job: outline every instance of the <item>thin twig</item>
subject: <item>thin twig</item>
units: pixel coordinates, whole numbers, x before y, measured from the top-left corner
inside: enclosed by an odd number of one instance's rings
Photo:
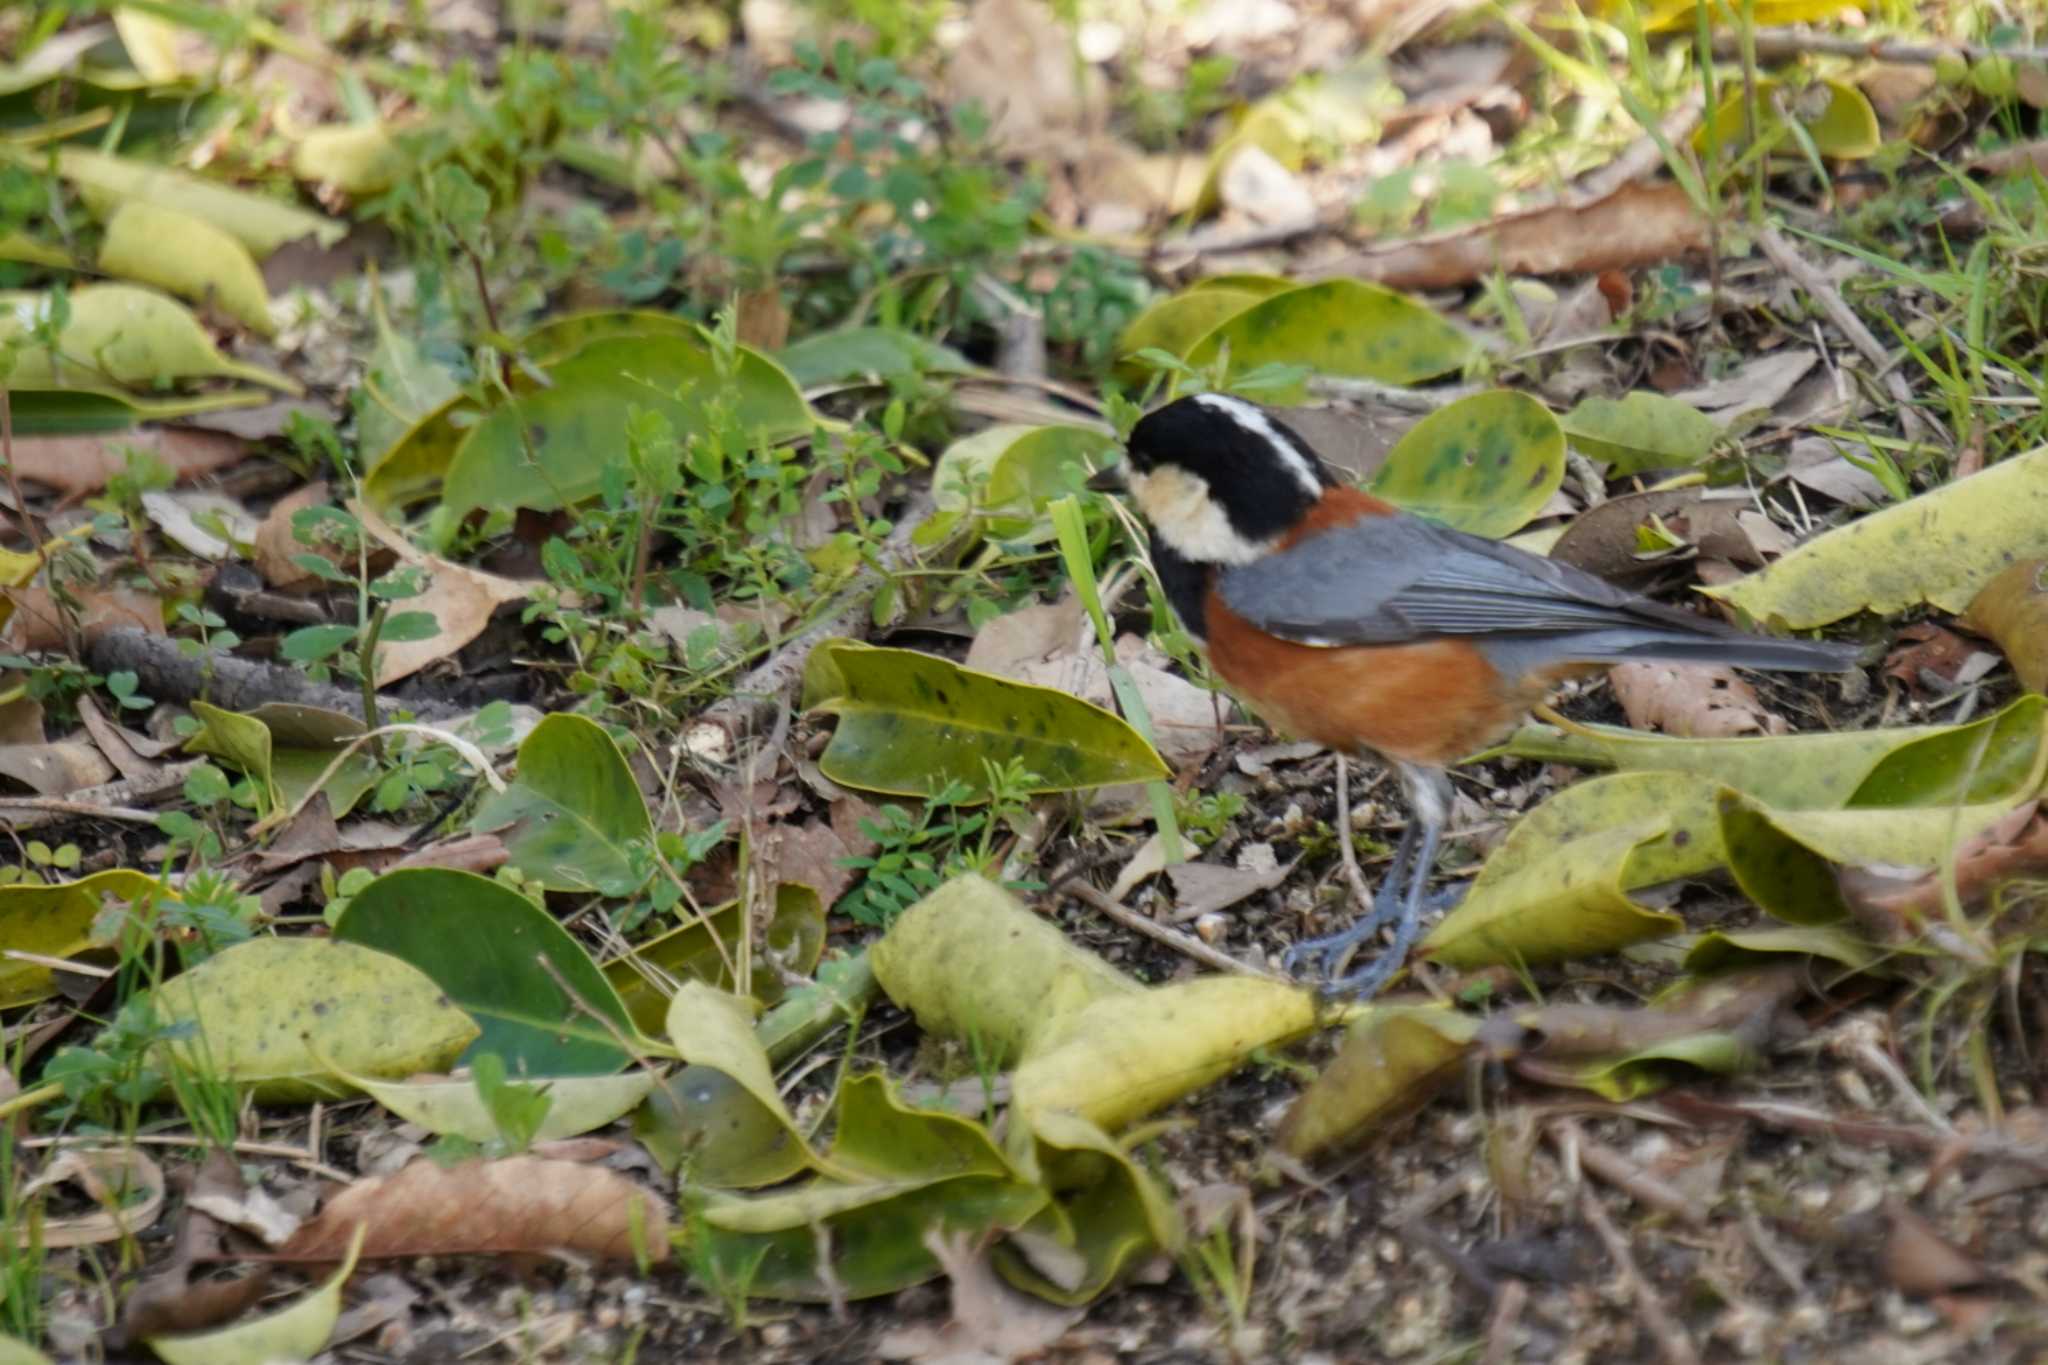
[[[1482,1365],[1508,1365],[1519,1358],[1513,1346],[1522,1311],[1527,1301],[1527,1287],[1520,1279],[1507,1279],[1501,1283],[1488,1323],[1487,1334],[1488,1342]]]
[[[1199,939],[1163,925],[1130,909],[1078,879],[1061,888],[1063,892],[1083,901],[1120,924],[1155,940],[1197,961],[1226,972],[1291,983],[1291,978],[1274,971],[1242,962],[1210,946]]]
[[[1608,1215],[1594,1190],[1587,1188],[1581,1190],[1580,1205],[1582,1217],[1595,1230],[1615,1264],[1619,1277],[1635,1299],[1645,1326],[1658,1345],[1661,1356],[1668,1365],[1699,1365],[1699,1356],[1683,1326],[1672,1316],[1655,1290],[1640,1270],[1627,1241]]]
[[[1995,48],[1972,44],[1921,44],[1816,33],[1800,28],[1769,28],[1753,30],[1753,51],[1760,60],[1777,61],[1810,54],[1851,56],[1899,65],[1932,65],[1945,57],[1958,56],[1974,62],[1995,58],[2019,63],[2048,62],[2048,49],[2015,47]],[[1725,32],[1715,35],[1715,57],[1731,61],[1741,54],[1741,34]]]

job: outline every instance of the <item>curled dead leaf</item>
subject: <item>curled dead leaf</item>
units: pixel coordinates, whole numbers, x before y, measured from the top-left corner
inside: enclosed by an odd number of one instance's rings
[[[339,1193],[278,1252],[281,1260],[332,1261],[342,1259],[359,1224],[368,1228],[361,1254],[366,1258],[442,1254],[572,1251],[599,1258],[667,1260],[669,1219],[662,1203],[651,1193],[614,1171],[570,1162],[519,1155],[493,1161],[478,1160],[447,1167],[425,1159],[412,1161],[394,1174],[360,1180]]]
[[[1765,707],[1752,686],[1729,667],[1636,662],[1616,665],[1608,671],[1609,681],[1632,726],[1687,738],[1726,738],[1743,735],[1789,733],[1790,725]]]

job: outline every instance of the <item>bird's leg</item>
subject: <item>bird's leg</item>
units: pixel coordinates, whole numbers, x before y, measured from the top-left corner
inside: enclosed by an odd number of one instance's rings
[[[1422,901],[1447,817],[1452,794],[1446,774],[1441,769],[1422,769],[1405,764],[1397,765],[1414,807],[1410,822],[1421,830],[1395,922],[1394,942],[1367,967],[1352,975],[1333,978],[1326,989],[1330,993],[1368,999],[1402,966],[1420,928]]]
[[[1355,897],[1359,919],[1338,934],[1294,944],[1283,956],[1283,969],[1291,974],[1304,959],[1325,958],[1323,976],[1332,978],[1342,972],[1353,949],[1400,913],[1402,888],[1415,847],[1418,821],[1411,817],[1398,842],[1392,860],[1377,897],[1368,891],[1352,845],[1347,760],[1341,753],[1336,756],[1339,849],[1343,871]]]

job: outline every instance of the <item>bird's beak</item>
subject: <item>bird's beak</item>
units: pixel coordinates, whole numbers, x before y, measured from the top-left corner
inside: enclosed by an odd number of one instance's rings
[[[1127,487],[1127,471],[1123,461],[1118,461],[1098,471],[1086,482],[1085,487],[1091,491],[1101,493],[1116,493],[1125,491]]]

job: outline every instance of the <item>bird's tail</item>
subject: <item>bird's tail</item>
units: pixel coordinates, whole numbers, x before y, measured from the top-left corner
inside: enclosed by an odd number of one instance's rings
[[[1588,632],[1582,641],[1572,641],[1571,657],[1589,662],[1656,661],[1678,663],[1721,664],[1763,671],[1846,672],[1854,667],[1862,650],[1856,644],[1776,638],[1738,632],[1709,636],[1635,628]]]

